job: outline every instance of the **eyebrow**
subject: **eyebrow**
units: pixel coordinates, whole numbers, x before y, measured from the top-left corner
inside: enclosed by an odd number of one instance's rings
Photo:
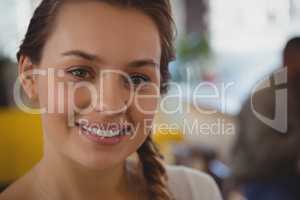
[[[104,63],[104,60],[98,56],[93,54],[88,53],[80,50],[70,50],[72,51],[68,51],[61,54],[64,56],[74,56],[79,57],[86,60],[90,61],[94,61],[102,63]],[[146,66],[155,67],[159,67],[159,64],[152,59],[149,58],[148,60],[147,58],[145,59],[135,60],[127,64],[127,67],[137,68]]]

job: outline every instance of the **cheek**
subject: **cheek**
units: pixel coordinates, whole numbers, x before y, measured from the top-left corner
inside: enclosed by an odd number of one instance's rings
[[[48,80],[47,77],[40,77],[38,83],[39,102],[41,108],[47,108],[48,114],[56,114],[67,115],[76,111],[74,110],[78,110],[86,108],[91,105],[92,99],[91,93],[87,87],[81,87],[72,82],[67,81],[56,77],[51,81]]]
[[[47,108],[49,103],[48,102],[48,89],[50,85],[50,83],[48,83],[48,81],[46,77],[39,77],[38,80],[38,84],[37,88],[38,92],[39,104],[40,108]]]
[[[92,108],[93,104],[93,99],[94,101],[94,105],[97,99],[96,93],[91,92],[88,88],[84,87],[80,88],[76,88],[72,87],[74,88],[68,88],[67,91],[68,91],[67,94],[64,94],[68,97],[66,97],[67,101],[65,101],[66,107],[68,107],[68,112],[73,112],[74,114],[80,112],[80,110],[82,110]]]
[[[133,107],[142,115],[146,115],[145,117],[148,115],[152,116],[152,115],[156,114],[160,97],[160,84],[158,83],[154,83],[150,84],[146,84],[142,87],[138,88],[137,92],[136,92],[132,101]]]
[[[150,132],[151,132],[153,120],[158,108],[158,97],[154,97],[144,96],[145,97],[140,96],[139,98],[135,98],[135,100],[130,107],[131,112],[131,116],[134,122],[135,122],[135,126],[139,128],[138,134],[142,134],[144,136],[143,138],[147,137]]]
[[[61,82],[56,79],[52,81],[48,80],[47,76],[45,77],[40,77],[38,80],[38,91],[40,108],[47,110],[41,114],[44,135],[47,139],[46,142],[49,142],[55,145],[59,145],[63,143],[64,139],[68,134],[67,120],[68,120],[65,110],[66,101],[64,91],[60,92],[60,84]]]
[[[38,80],[38,88],[39,100],[40,108],[46,109],[46,112],[43,112],[42,117],[44,131],[46,135],[52,142],[57,143],[62,143],[64,137],[68,135],[71,128],[72,120],[75,116],[74,105],[79,109],[86,106],[90,99],[89,93],[85,89],[79,88],[75,90],[71,87],[69,85],[67,81],[54,77],[53,81],[48,80],[47,76],[41,76]]]
[[[134,122],[135,127],[135,131],[134,133],[129,140],[128,147],[131,149],[127,152],[136,152],[140,146],[144,143],[147,138],[152,132],[153,128],[152,129],[152,124],[154,120],[154,115],[152,114],[145,114],[138,111],[135,107],[130,109],[132,113],[131,116],[131,117]]]

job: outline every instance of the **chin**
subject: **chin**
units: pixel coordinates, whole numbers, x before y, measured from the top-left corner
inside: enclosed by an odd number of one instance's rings
[[[97,157],[93,157],[95,156],[87,158],[86,157],[76,161],[81,164],[81,165],[88,169],[93,170],[102,170],[106,169],[111,168],[111,167],[123,162],[124,160],[125,162],[125,158],[123,159],[121,159],[113,158],[113,156],[107,157],[109,156],[106,156],[99,158],[99,156]]]
[[[121,163],[126,160],[126,156],[118,154],[106,152],[89,151],[89,153],[86,153],[82,151],[78,152],[78,148],[77,151],[69,151],[65,154],[70,160],[76,164],[89,170],[103,170],[109,168],[118,164]]]
[[[109,168],[125,161],[130,154],[129,150],[128,148],[114,147],[107,148],[109,147],[97,146],[88,144],[77,143],[75,142],[70,145],[66,153],[66,157],[67,156],[73,161],[81,166],[91,170],[101,170]]]

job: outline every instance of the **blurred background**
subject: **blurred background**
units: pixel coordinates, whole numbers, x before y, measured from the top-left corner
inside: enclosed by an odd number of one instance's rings
[[[212,175],[218,183],[225,199],[233,200],[242,199],[273,199],[300,199],[299,192],[294,190],[295,185],[299,185],[299,137],[297,137],[297,119],[300,115],[299,109],[292,109],[295,123],[292,135],[289,128],[286,136],[278,139],[277,134],[270,133],[267,138],[265,132],[277,132],[264,125],[252,115],[249,100],[249,96],[253,87],[261,80],[273,72],[286,66],[284,55],[289,40],[297,38],[290,44],[295,60],[300,59],[299,37],[300,33],[300,0],[171,0],[178,32],[176,43],[177,59],[169,65],[172,76],[172,81],[179,84],[184,93],[179,93],[177,88],[171,86],[168,95],[173,96],[165,101],[166,107],[172,111],[180,105],[181,109],[174,112],[166,112],[160,111],[155,120],[158,128],[160,124],[177,124],[174,128],[157,129],[154,135],[154,139],[159,145],[168,163],[189,166],[206,172]],[[29,115],[22,112],[15,106],[13,98],[13,88],[17,76],[16,53],[20,42],[23,38],[31,16],[40,0],[0,0],[0,84],[0,187],[3,188],[25,173],[40,159],[42,152],[40,119],[38,115]],[[273,105],[275,89],[265,90],[257,99],[257,105],[265,115],[274,117],[274,108],[264,109]],[[192,129],[192,125],[196,121],[203,125],[199,129]],[[195,94],[205,96],[194,101]],[[204,111],[200,112],[195,108],[195,104]],[[290,146],[295,147],[285,152],[285,148]],[[278,170],[283,172],[280,176],[275,175]],[[194,92],[197,86],[202,83],[201,87]],[[291,96],[297,103],[297,96]],[[290,92],[298,93],[296,88]],[[261,170],[253,170],[263,168],[268,172]],[[281,159],[286,159],[292,162],[286,162]],[[273,152],[269,149],[279,149]],[[269,157],[275,157],[270,162]],[[264,165],[271,162],[273,165]],[[293,108],[298,108],[296,103]],[[279,142],[282,148],[278,148]],[[217,90],[219,95],[215,96]],[[275,173],[266,173],[271,171]]]

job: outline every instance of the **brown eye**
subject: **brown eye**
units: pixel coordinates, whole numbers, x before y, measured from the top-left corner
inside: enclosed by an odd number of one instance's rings
[[[68,73],[77,78],[84,79],[91,79],[93,76],[91,72],[89,72],[91,71],[84,68],[74,68],[76,69],[72,69],[68,71]]]
[[[149,80],[151,79],[147,76],[140,74],[133,74],[135,75],[131,75],[130,78],[132,82],[135,86],[137,86],[143,83],[151,81]]]

